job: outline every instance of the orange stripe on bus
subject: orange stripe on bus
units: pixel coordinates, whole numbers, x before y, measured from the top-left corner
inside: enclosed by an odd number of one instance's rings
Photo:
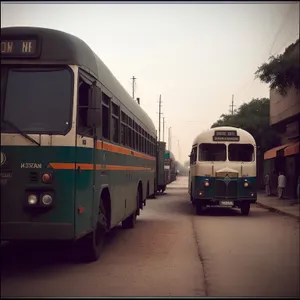
[[[152,169],[153,168],[146,167],[128,166],[108,165],[104,165],[96,164],[96,170],[109,170],[138,171],[142,171],[147,170],[151,171]],[[74,170],[76,167],[80,167],[81,170],[93,170],[95,165],[91,164],[82,164],[80,163],[75,165],[75,163],[50,163],[49,165],[54,169]]]
[[[155,157],[154,157],[140,153],[130,149],[105,142],[99,141],[97,141],[96,146],[97,149],[101,150],[105,150],[111,152],[118,153],[126,155],[133,156],[150,160],[155,160]]]
[[[76,168],[74,167],[79,167],[84,170],[93,170],[93,164],[88,164],[80,163],[75,165],[75,163],[50,163],[50,166],[55,169],[68,169],[72,170]]]

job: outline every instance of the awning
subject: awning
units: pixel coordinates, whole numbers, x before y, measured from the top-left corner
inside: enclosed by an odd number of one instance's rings
[[[271,158],[275,158],[277,155],[277,151],[278,151],[287,147],[291,144],[289,143],[290,144],[281,145],[273,148],[269,150],[264,153],[264,160],[271,159]]]
[[[292,143],[287,147],[284,149],[284,156],[288,156],[297,154],[298,153],[299,153],[300,142],[298,141],[293,143]]]

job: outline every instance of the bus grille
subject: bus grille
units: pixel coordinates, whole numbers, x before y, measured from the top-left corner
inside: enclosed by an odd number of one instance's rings
[[[36,172],[30,172],[29,177],[29,181],[32,182],[37,182],[38,180],[38,173]]]
[[[216,180],[215,192],[215,196],[219,198],[237,198],[237,196],[238,188],[237,181],[230,181],[227,186],[226,183],[222,180]]]

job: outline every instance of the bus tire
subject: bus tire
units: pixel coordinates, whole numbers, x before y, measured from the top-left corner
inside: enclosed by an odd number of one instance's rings
[[[202,203],[200,202],[196,202],[195,205],[196,214],[199,215],[201,215],[203,212],[203,208],[204,208]]]
[[[250,203],[249,203],[245,202],[247,203],[242,203],[241,208],[240,206],[241,212],[241,214],[247,216],[245,215],[249,215],[250,209]]]
[[[79,243],[78,248],[79,246],[79,251],[78,255],[80,260],[86,263],[96,262],[100,257],[104,246],[105,238],[107,231],[108,225],[107,223],[106,212],[104,208],[104,201],[101,196],[99,211],[99,215],[103,216],[102,224],[98,219],[95,227],[91,233],[90,233],[78,241]]]

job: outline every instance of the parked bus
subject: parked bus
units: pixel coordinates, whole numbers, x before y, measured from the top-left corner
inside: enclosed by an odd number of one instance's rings
[[[166,183],[169,184],[176,180],[176,169],[177,165],[174,154],[168,150],[167,150],[165,154],[165,169]]]
[[[73,241],[76,249],[81,257],[86,261],[94,261],[99,258],[106,232],[121,222],[124,228],[133,228],[147,197],[155,194],[156,158],[156,131],[152,120],[130,96],[100,59],[85,42],[72,35],[52,29],[28,27],[10,27],[1,29],[1,234],[1,240],[28,240]]]
[[[253,136],[246,131],[239,128],[231,127],[217,127],[200,134],[194,140],[190,156],[189,183],[189,192],[191,200],[196,209],[196,214],[201,214],[204,207],[209,206],[232,207],[236,207],[240,208],[243,215],[248,215],[250,210],[250,204],[255,203],[257,198],[256,187],[256,145]]]
[[[157,183],[156,192],[161,193],[161,194],[165,191],[167,183],[166,173],[165,164],[165,157],[166,147],[166,143],[164,142],[159,141],[158,143],[157,141],[157,174],[156,179],[157,177]]]

